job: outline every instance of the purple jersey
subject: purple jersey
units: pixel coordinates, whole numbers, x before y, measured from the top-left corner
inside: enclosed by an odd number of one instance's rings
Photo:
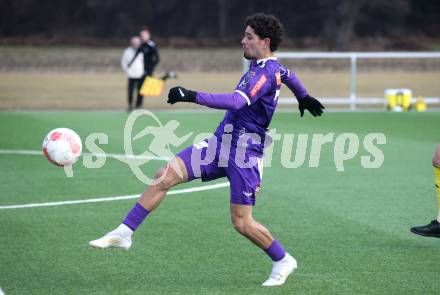
[[[277,104],[278,96],[280,91],[281,83],[285,83],[298,99],[307,96],[307,92],[295,75],[290,71],[282,66],[275,57],[270,57],[265,59],[251,62],[249,70],[243,76],[232,94],[213,94],[198,92],[196,99],[196,103],[214,108],[227,110],[225,116],[214,133],[220,140],[225,133],[230,133],[232,137],[231,145],[237,147],[243,147],[252,154],[259,155],[263,154],[264,146],[267,145],[266,136],[266,132],[271,121]]]
[[[213,108],[227,110],[224,118],[220,123],[213,137],[202,142],[189,147],[177,154],[184,162],[188,175],[188,181],[198,178],[208,181],[226,176],[230,180],[231,198],[231,203],[246,205],[254,205],[256,195],[260,188],[262,173],[262,156],[265,144],[267,146],[266,132],[272,119],[275,110],[280,89],[282,83],[286,84],[299,100],[308,95],[305,89],[295,75],[279,63],[274,56],[266,59],[251,62],[249,71],[243,75],[233,93],[225,94],[214,94],[198,92],[195,103]]]

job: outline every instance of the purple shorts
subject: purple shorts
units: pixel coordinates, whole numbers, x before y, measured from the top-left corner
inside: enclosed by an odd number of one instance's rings
[[[188,182],[199,178],[204,182],[213,180],[224,177],[227,177],[230,183],[230,202],[234,204],[255,206],[256,195],[260,189],[262,174],[262,156],[251,155],[243,148],[238,148],[222,143],[214,136],[197,144],[188,147],[176,155],[182,159],[186,167],[188,175]]]

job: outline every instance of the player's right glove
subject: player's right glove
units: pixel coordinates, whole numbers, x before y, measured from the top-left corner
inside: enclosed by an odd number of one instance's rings
[[[308,110],[313,116],[321,116],[325,108],[318,100],[308,95],[307,96],[303,98],[298,100],[300,113],[300,114],[302,118],[304,114],[304,110]]]
[[[196,100],[197,92],[189,90],[186,89],[180,86],[178,86],[170,89],[168,96],[168,103],[173,104],[177,102],[195,102]]]

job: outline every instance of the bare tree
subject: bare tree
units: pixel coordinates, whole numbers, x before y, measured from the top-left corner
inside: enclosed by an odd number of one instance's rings
[[[223,39],[224,38],[226,37],[227,31],[227,25],[228,13],[227,15],[228,9],[228,1],[226,0],[218,0],[218,29],[219,37]]]
[[[363,0],[351,1],[353,0],[334,0],[332,1],[325,1],[323,7],[324,15],[327,15],[323,21],[323,27],[324,37],[330,49],[334,49],[339,51],[348,50],[350,47],[350,42],[355,34],[354,30],[356,23],[359,18],[360,11],[367,1]]]

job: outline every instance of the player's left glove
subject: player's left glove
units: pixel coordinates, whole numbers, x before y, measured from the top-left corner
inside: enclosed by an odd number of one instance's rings
[[[177,102],[195,102],[196,100],[197,92],[189,90],[186,89],[180,86],[178,86],[170,89],[168,96],[168,103],[173,104]]]
[[[325,108],[318,100],[308,95],[307,96],[303,98],[298,100],[299,104],[299,108],[301,116],[302,118],[304,114],[304,110],[308,110],[313,116],[321,116]]]

